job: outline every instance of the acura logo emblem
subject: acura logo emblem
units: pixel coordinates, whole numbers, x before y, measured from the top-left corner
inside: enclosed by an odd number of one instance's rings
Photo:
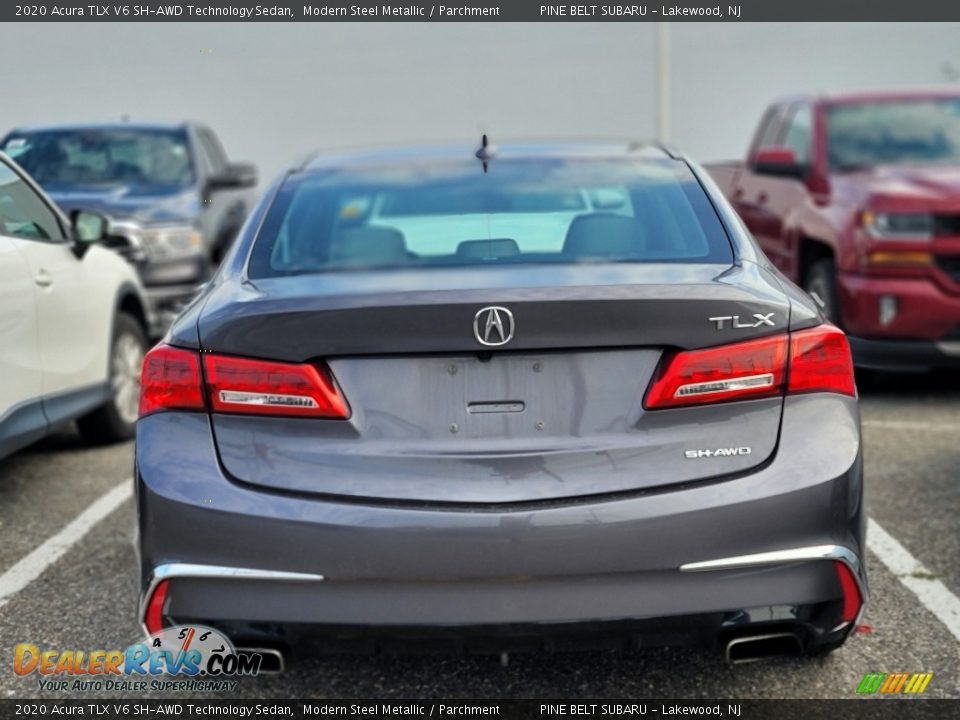
[[[503,346],[513,338],[515,326],[513,314],[508,309],[498,306],[490,306],[482,309],[476,313],[473,325],[474,334],[478,342],[485,346]]]

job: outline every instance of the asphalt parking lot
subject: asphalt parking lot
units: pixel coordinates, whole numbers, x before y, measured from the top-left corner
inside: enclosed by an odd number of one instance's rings
[[[862,388],[870,556],[871,605],[864,620],[873,631],[856,635],[839,651],[821,661],[786,659],[729,667],[713,653],[684,649],[654,649],[628,652],[514,655],[505,668],[493,657],[404,656],[320,658],[301,663],[283,675],[245,680],[232,697],[315,698],[508,698],[512,697],[751,698],[849,698],[866,672],[933,672],[925,697],[960,698],[960,377],[946,373],[909,377],[885,377]],[[67,430],[0,462],[0,686],[0,697],[55,697],[39,692],[36,674],[22,679],[12,672],[13,647],[22,641],[59,649],[120,649],[139,637],[135,617],[136,590],[133,505],[128,492],[132,467],[132,445],[86,449],[74,431]]]

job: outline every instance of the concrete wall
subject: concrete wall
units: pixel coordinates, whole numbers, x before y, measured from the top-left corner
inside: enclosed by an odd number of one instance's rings
[[[135,119],[177,120],[189,117],[206,121],[219,132],[231,157],[258,162],[266,176],[311,149],[421,141],[475,140],[485,130],[495,138],[650,138],[656,134],[655,27],[643,24],[213,24],[50,24],[0,26],[0,67],[5,68],[0,128],[33,123],[118,119],[124,113]],[[672,141],[703,160],[739,156],[761,110],[770,97],[784,92],[943,83],[960,64],[960,24],[856,24],[742,25],[736,24],[671,24]]]

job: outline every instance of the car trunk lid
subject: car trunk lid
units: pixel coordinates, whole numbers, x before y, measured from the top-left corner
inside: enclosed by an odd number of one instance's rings
[[[557,268],[367,273],[273,279],[212,292],[199,324],[204,351],[294,362],[326,362],[351,408],[349,420],[331,420],[214,414],[211,421],[224,470],[240,482],[307,495],[409,503],[507,503],[554,500],[660,488],[713,479],[748,470],[768,459],[776,447],[782,400],[776,396],[736,403],[645,411],[643,397],[665,350],[709,347],[787,331],[788,307],[783,291],[755,266],[635,265],[576,267],[577,283],[557,282]],[[513,337],[502,347],[483,346],[474,333],[476,314],[491,306],[507,309],[514,317]],[[754,326],[755,315],[770,318]]]

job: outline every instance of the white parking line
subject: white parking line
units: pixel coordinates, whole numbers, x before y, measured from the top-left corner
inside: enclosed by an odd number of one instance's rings
[[[73,520],[15,564],[0,576],[0,610],[17,593],[22,590],[37,578],[51,565],[86,535],[89,530],[132,496],[133,489],[132,482],[129,478],[101,496]]]
[[[861,424],[865,427],[874,427],[888,429],[932,431],[960,433],[960,423],[948,422],[912,421],[892,420],[863,420]]]
[[[960,599],[949,590],[940,580],[935,578],[903,545],[881,527],[877,522],[870,518],[868,522],[867,535],[867,546],[898,579],[905,586],[917,597],[922,604],[942,622],[958,641],[960,641]]]

